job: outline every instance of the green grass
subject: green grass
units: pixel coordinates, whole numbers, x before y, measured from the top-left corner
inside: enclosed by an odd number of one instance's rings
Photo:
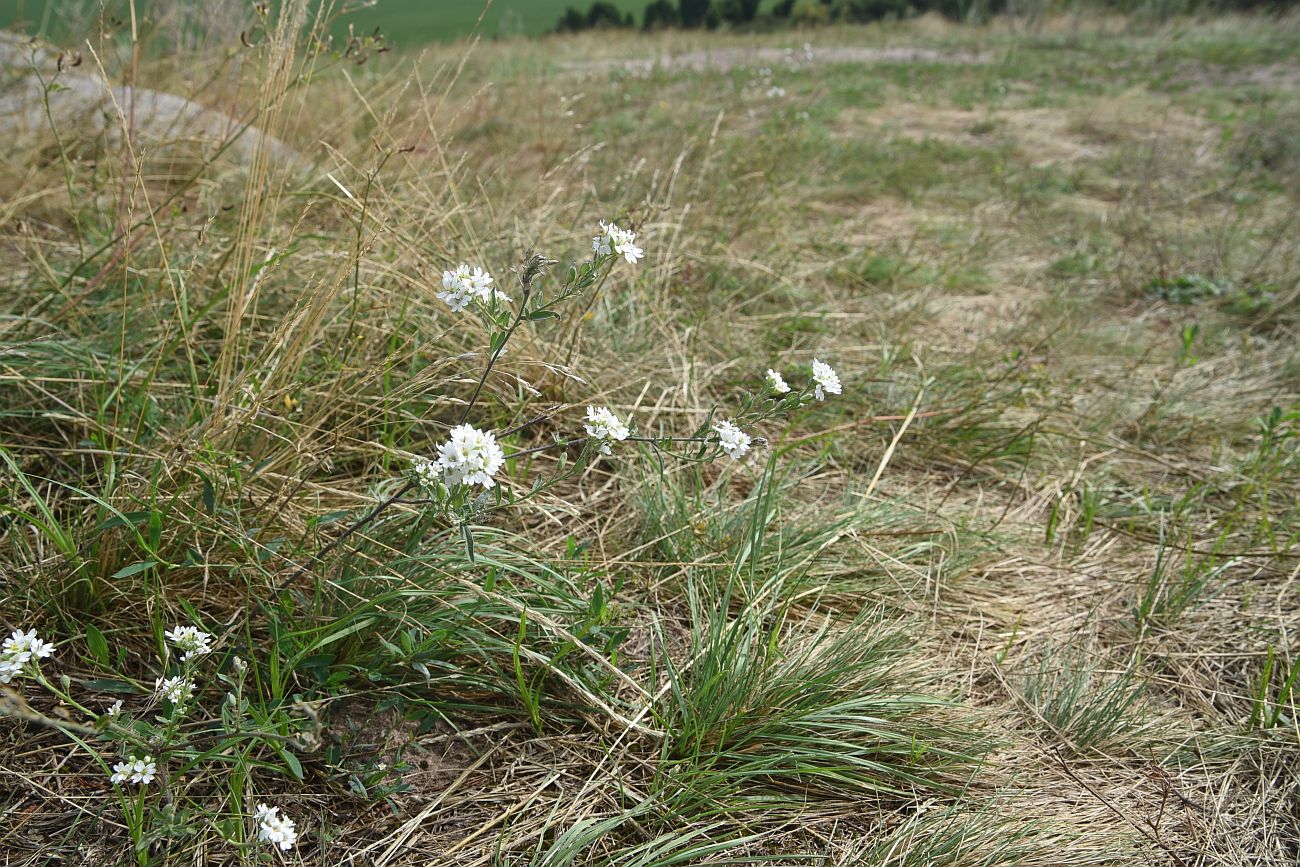
[[[487,38],[505,38],[538,35],[552,31],[568,6],[575,6],[585,13],[590,3],[579,0],[494,0],[490,5],[472,0],[379,0],[373,6],[346,12],[331,30],[339,38],[345,38],[350,26],[360,33],[369,33],[378,28],[398,47],[414,50],[427,43],[451,41],[475,34]],[[70,19],[80,15],[91,21],[99,9],[99,4],[82,3],[85,12],[69,13],[76,8],[76,0],[17,0],[0,11],[0,27],[19,28],[28,33],[62,39],[69,36]],[[112,0],[103,6],[104,16],[130,20],[130,0]],[[624,12],[631,12],[639,27],[646,3],[641,0],[614,0],[614,5]],[[135,6],[146,31],[160,18],[148,0],[141,0]],[[225,6],[235,7],[235,3],[225,0]]]

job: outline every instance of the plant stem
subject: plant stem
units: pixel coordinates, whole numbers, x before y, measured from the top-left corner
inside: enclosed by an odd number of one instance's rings
[[[582,445],[589,441],[592,437],[585,436],[572,439],[529,448],[514,452],[506,456],[507,460],[568,446]],[[670,436],[660,437],[628,436],[623,441],[657,444],[666,442],[679,443],[708,443],[707,437],[689,436]]]
[[[470,412],[478,399],[493,366],[504,350],[510,338],[522,322],[526,305],[529,290],[525,288],[523,302],[514,320],[497,350],[491,354],[481,377],[464,409],[459,422],[462,425],[466,423]]]
[[[417,482],[409,480],[397,492],[379,503],[367,514],[351,525],[341,534],[296,569],[275,592],[280,592],[292,581],[308,573],[312,567],[354,534],[377,519],[381,514],[416,486]]]

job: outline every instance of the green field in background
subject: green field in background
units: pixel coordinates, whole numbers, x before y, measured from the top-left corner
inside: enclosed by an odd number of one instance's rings
[[[398,46],[409,46],[430,41],[445,41],[469,35],[483,15],[480,33],[489,38],[540,34],[551,30],[567,6],[573,5],[586,10],[590,0],[495,0],[484,15],[485,0],[379,0],[373,6],[346,13],[341,17],[335,33],[346,32],[348,22],[358,30],[368,32],[379,26]],[[0,4],[0,27],[17,28],[58,41],[85,35],[70,31],[84,29],[82,22],[93,21],[100,3],[92,0],[3,0]],[[646,0],[611,0],[622,10],[632,12],[639,25]],[[125,20],[129,15],[129,0],[108,0],[103,5],[109,12]],[[162,0],[137,0],[138,15],[148,24],[152,8],[162,8]],[[251,5],[244,0],[210,0],[209,6],[228,4]]]

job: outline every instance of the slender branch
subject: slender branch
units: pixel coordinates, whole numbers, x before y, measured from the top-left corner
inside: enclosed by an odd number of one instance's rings
[[[584,444],[593,438],[585,436],[573,439],[556,442],[517,451],[506,456],[507,460],[560,448]],[[657,444],[668,442],[675,443],[705,443],[709,442],[706,436],[666,436],[662,437],[628,436],[622,441],[640,442],[658,445]]]
[[[463,425],[467,422],[469,415],[477,400],[494,365],[504,351],[510,339],[521,324],[528,310],[528,302],[531,294],[533,281],[551,261],[530,252],[525,263],[523,273],[519,276],[522,290],[522,298],[514,320],[506,332],[499,347],[491,355],[481,377],[463,411],[459,424]]]
[[[504,350],[510,338],[522,322],[524,311],[524,305],[521,305],[520,309],[497,350],[491,355],[481,377],[463,411],[459,424],[463,425],[467,422],[469,414],[476,402],[495,363]],[[525,290],[524,302],[527,302],[527,290]]]
[[[592,292],[587,298],[587,303],[574,319],[574,323],[568,337],[569,348],[565,358],[564,367],[569,367],[578,348],[582,332],[581,327],[587,315],[593,307],[603,287],[613,270],[612,265],[604,271]]]
[[[552,411],[551,409],[527,421],[508,429],[497,435],[498,439],[506,437],[522,431],[550,418]]]
[[[280,592],[292,581],[306,574],[321,560],[357,532],[374,521],[386,510],[417,486],[415,481],[409,480],[396,493],[378,503],[370,512],[351,525],[341,534],[299,566],[275,592]]]
[[[533,281],[550,261],[543,257],[530,254],[520,277],[522,292],[521,302],[515,318],[496,351],[492,353],[482,375],[461,416],[460,423],[464,425],[481,392],[493,366],[504,350],[510,338],[520,325],[526,314]],[[379,516],[417,486],[417,482],[409,479],[399,490],[379,503],[367,514],[351,525],[340,535],[308,559],[295,570],[276,592],[283,590],[290,582],[306,574],[319,562],[354,534],[375,521]],[[545,418],[544,414],[518,427],[506,432],[502,436],[515,432]]]
[[[1188,867],[1187,863],[1179,856],[1177,852],[1162,840],[1157,830],[1145,827],[1132,818],[1130,814],[1115,804],[1077,774],[1073,770],[1062,756],[1059,749],[1054,752],[1043,751],[1055,759],[1066,776],[1084,789],[1120,818],[1124,820],[1151,842],[1159,847],[1180,867]]]
[[[508,460],[516,458],[544,452],[560,448],[565,448],[576,445],[582,445],[589,441],[591,437],[580,437],[570,440],[560,441],[516,451],[506,456]]]
[[[360,210],[356,225],[356,240],[354,252],[353,294],[347,334],[344,339],[346,357],[349,357],[354,349],[352,338],[356,323],[360,291],[360,267],[364,234],[364,226],[368,213],[369,199],[375,181],[395,152],[389,149],[376,166],[368,173],[366,185],[360,204]]]

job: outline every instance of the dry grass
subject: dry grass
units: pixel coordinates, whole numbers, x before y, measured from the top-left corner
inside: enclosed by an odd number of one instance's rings
[[[1300,717],[1285,685],[1300,635],[1300,340],[1296,138],[1295,21],[1228,18],[1155,27],[1111,18],[970,29],[934,22],[756,37],[624,34],[437,47],[417,56],[369,52],[366,64],[309,53],[285,32],[195,55],[134,56],[129,38],[103,39],[69,72],[176,93],[260,127],[300,156],[274,160],[267,138],[246,157],[196,137],[153,141],[122,104],[105,134],[77,126],[7,132],[0,219],[0,589],[5,627],[37,626],[61,645],[51,665],[91,708],[149,691],[164,625],[194,621],[221,635],[220,667],[247,657],[253,736],[174,782],[175,804],[149,801],[153,839],[132,855],[122,807],[96,761],[114,748],[66,734],[83,717],[29,681],[6,688],[0,746],[4,863],[231,863],[258,860],[229,841],[256,800],[270,800],[298,819],[302,842],[286,859],[315,864],[682,864],[686,863],[1295,865],[1300,849]],[[434,298],[444,266],[482,261],[501,278],[533,248],[563,260],[582,255],[598,218],[635,223],[648,260],[615,273],[560,324],[523,332],[488,381],[475,420],[499,431],[546,414],[510,441],[521,449],[576,427],[587,403],[606,403],[647,431],[687,433],[777,365],[790,370],[830,357],[846,380],[845,397],[769,430],[770,450],[745,467],[661,461],[648,449],[590,466],[536,498],[485,517],[470,564],[457,529],[410,508],[392,511],[303,578],[294,566],[396,485],[405,465],[443,440],[482,373],[483,341]],[[617,70],[629,57],[801,55],[806,38],[816,59],[705,69],[689,62]],[[203,744],[227,687],[212,680],[186,737]],[[506,485],[521,491],[556,465],[547,454],[513,467]]]

